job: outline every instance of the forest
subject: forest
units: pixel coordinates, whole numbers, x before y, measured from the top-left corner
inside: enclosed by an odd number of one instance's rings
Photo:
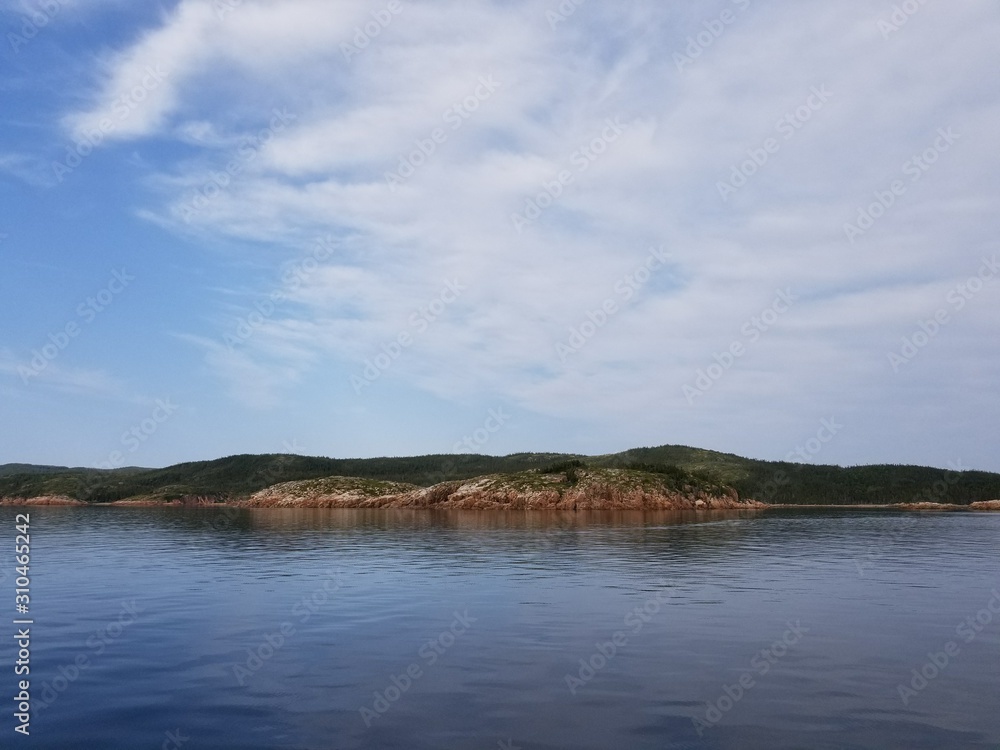
[[[588,468],[627,468],[660,474],[678,486],[687,484],[718,491],[733,487],[740,496],[771,504],[839,505],[932,502],[961,505],[1000,498],[1000,474],[913,466],[883,465],[844,467],[764,461],[682,446],[636,448],[620,453],[597,456],[545,453],[525,453],[502,456],[443,454],[409,457],[342,459],[279,454],[239,455],[154,469],[131,467],[109,470],[13,464],[0,465],[0,497],[23,498],[62,494],[85,502],[105,503],[139,496],[167,500],[190,496],[208,497],[218,501],[245,496],[281,482],[337,476],[346,476],[402,482],[423,486],[486,475],[528,471],[567,472],[571,478]]]

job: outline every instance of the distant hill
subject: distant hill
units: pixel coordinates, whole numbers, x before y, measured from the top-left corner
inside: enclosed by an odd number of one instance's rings
[[[27,464],[19,463],[0,464],[0,476],[5,476],[17,474],[37,474],[41,473],[48,474],[52,474],[62,472],[73,471],[73,469],[66,467]]]
[[[1000,498],[1000,474],[972,471],[959,473],[924,467],[886,465],[845,468],[753,460],[730,454],[681,446],[662,446],[635,449],[601,456],[546,453],[521,453],[501,457],[477,455],[438,455],[360,459],[339,459],[282,454],[238,455],[213,460],[180,464],[160,469],[127,468],[112,470],[7,464],[0,466],[0,497],[34,497],[46,495],[63,495],[90,502],[107,502],[139,496],[171,499],[189,496],[241,498],[277,483],[340,476],[406,483],[425,487],[449,480],[469,479],[488,474],[505,474],[546,469],[575,460],[593,468],[637,468],[660,473],[681,472],[705,485],[722,485],[736,489],[740,496],[774,504],[873,504],[928,501],[963,505]]]

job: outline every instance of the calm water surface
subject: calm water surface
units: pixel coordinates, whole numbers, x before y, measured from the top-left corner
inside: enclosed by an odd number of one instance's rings
[[[288,510],[253,511],[32,508],[32,697],[36,704],[29,739],[13,733],[13,638],[0,645],[4,710],[1,748],[186,748],[572,749],[651,748],[1000,748],[1000,613],[1000,555],[1000,515],[911,515],[815,512],[757,515],[599,514]],[[0,608],[13,619],[13,527],[16,508],[0,508],[7,537]]]

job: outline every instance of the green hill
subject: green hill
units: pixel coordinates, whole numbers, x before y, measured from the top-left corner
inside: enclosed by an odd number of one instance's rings
[[[19,463],[12,463],[0,465],[0,476],[20,474],[50,474],[74,471],[74,469],[66,467],[27,464]]]
[[[160,469],[127,468],[108,470],[11,464],[0,466],[0,497],[32,497],[46,495],[64,495],[91,502],[108,502],[142,495],[170,499],[186,496],[242,497],[277,483],[340,476],[427,486],[450,480],[468,479],[489,474],[510,474],[534,470],[543,471],[576,461],[595,468],[638,468],[706,486],[733,486],[741,496],[776,504],[857,504],[929,501],[962,505],[1000,498],[1000,474],[970,471],[958,472],[915,466],[865,466],[849,468],[752,460],[729,454],[681,446],[664,446],[635,449],[601,456],[545,453],[521,453],[501,457],[477,455],[438,455],[360,459],[339,459],[279,454],[232,456],[215,460],[180,464]]]

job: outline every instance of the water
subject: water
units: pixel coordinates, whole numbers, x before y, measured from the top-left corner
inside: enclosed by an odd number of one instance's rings
[[[13,638],[0,646],[0,684],[7,707],[0,731],[0,748],[78,748],[324,748],[504,748],[1000,748],[1000,613],[1000,596],[1000,515],[791,512],[691,516],[665,513],[518,513],[295,510],[243,511],[99,508],[32,508],[31,690],[35,708],[29,739],[13,733]],[[13,616],[12,544],[4,545],[0,610]],[[0,522],[13,543],[15,508],[0,508]],[[934,679],[909,684],[923,667]],[[898,685],[910,685],[905,704]],[[930,653],[944,666],[927,665]]]

